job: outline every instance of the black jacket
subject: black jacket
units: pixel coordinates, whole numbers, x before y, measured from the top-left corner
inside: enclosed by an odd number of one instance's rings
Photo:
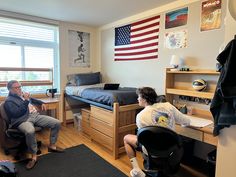
[[[220,75],[216,88],[215,92],[210,109],[212,114],[214,118],[214,129],[213,133],[215,136],[219,135],[221,129],[225,127],[229,127],[231,125],[235,125],[236,123],[236,39],[233,39],[233,40],[229,42],[223,51],[218,55],[217,60],[222,66],[221,70],[220,71]]]
[[[10,120],[10,127],[17,128],[21,123],[26,121],[28,119],[29,115],[29,110],[28,106],[30,102],[32,104],[35,105],[39,105],[43,104],[43,102],[34,98],[30,98],[30,100],[23,100],[22,98],[15,94],[9,93],[8,97],[6,99],[4,104],[4,108],[8,117]]]

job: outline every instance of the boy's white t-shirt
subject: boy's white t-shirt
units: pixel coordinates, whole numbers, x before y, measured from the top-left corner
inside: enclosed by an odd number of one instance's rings
[[[187,126],[190,125],[190,120],[188,115],[183,114],[176,108],[168,102],[164,102],[166,103],[156,103],[152,105],[146,106],[141,112],[137,114],[136,119],[136,124],[138,128],[146,127],[147,126],[156,125],[165,127],[175,130],[175,123],[185,125]]]

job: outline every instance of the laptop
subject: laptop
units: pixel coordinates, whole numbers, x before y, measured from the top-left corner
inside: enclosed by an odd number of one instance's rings
[[[106,83],[104,86],[104,90],[118,90],[120,84],[114,83]]]

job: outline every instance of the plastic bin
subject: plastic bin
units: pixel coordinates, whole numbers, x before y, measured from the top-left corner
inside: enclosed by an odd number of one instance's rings
[[[79,113],[72,114],[74,115],[74,126],[79,132],[81,129],[81,125],[82,115],[79,111]]]
[[[209,177],[215,177],[216,160],[216,151],[217,153],[216,149],[212,151],[207,154],[207,161],[208,169]]]

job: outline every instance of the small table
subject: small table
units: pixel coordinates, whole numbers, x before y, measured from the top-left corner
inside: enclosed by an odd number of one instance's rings
[[[39,100],[43,101],[46,106],[47,110],[54,110],[55,112],[55,118],[59,119],[59,99],[57,98],[43,98],[39,99]]]

